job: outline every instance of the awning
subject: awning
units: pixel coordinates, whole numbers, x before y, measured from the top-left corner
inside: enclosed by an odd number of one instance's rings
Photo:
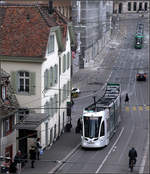
[[[47,119],[48,119],[49,116],[47,114],[41,113],[34,113],[30,114],[26,116],[25,117],[24,119],[15,125],[16,130],[17,129],[21,129],[34,130],[43,122]]]

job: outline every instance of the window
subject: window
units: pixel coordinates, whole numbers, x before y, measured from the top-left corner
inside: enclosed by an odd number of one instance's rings
[[[1,88],[2,92],[1,90],[2,94],[2,99],[5,100],[6,98],[6,86],[2,86],[2,90]]]
[[[7,118],[3,120],[3,136],[6,136],[10,134],[13,130],[15,123],[15,116],[13,115],[11,116],[10,116]]]
[[[101,129],[100,136],[104,136],[105,134],[105,129],[104,120],[101,125]]]
[[[128,11],[131,11],[131,2],[128,2]]]
[[[144,10],[147,11],[147,8],[148,6],[146,1],[144,5]]]
[[[13,89],[13,92],[16,93],[20,93],[22,95],[35,95],[35,91],[36,87],[35,85],[36,81],[36,73],[34,72],[18,71],[14,72],[11,72],[11,85]]]
[[[52,53],[54,50],[54,35],[50,35],[49,39],[48,50],[48,54]]]
[[[29,110],[27,109],[19,109],[18,114],[18,121],[21,121],[25,116],[29,114]]]
[[[19,87],[18,91],[21,92],[29,92],[29,72],[20,71],[19,74]]]
[[[137,9],[137,4],[138,3],[134,2],[133,7],[133,11],[136,11]]]
[[[142,2],[140,2],[139,5],[139,11],[143,10],[142,9]]]

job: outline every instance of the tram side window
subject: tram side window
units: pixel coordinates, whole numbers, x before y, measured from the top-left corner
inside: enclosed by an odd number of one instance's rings
[[[101,129],[100,136],[104,136],[105,132],[105,127],[104,122],[103,120],[101,127]]]

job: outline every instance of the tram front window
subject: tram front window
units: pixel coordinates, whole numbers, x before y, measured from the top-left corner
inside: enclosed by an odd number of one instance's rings
[[[136,38],[136,44],[141,44],[142,40],[141,38]]]
[[[84,127],[85,137],[93,138],[97,138],[98,137],[101,120],[101,117],[84,117]]]

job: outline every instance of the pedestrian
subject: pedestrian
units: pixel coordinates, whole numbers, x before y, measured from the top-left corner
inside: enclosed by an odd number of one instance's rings
[[[36,150],[35,146],[32,145],[30,150],[29,151],[31,163],[31,168],[34,168],[34,164],[36,159]]]
[[[40,143],[40,138],[37,138],[36,144],[37,150],[37,158],[39,161],[40,151],[42,147]]]
[[[125,100],[125,104],[128,103],[129,103],[129,98],[128,93],[126,93]]]
[[[22,154],[20,150],[16,153],[16,154],[14,158],[14,161],[17,167],[18,174],[22,173],[21,172],[22,164]]]
[[[11,174],[16,174],[17,170],[16,163],[14,162],[12,162],[10,166],[9,171]]]

